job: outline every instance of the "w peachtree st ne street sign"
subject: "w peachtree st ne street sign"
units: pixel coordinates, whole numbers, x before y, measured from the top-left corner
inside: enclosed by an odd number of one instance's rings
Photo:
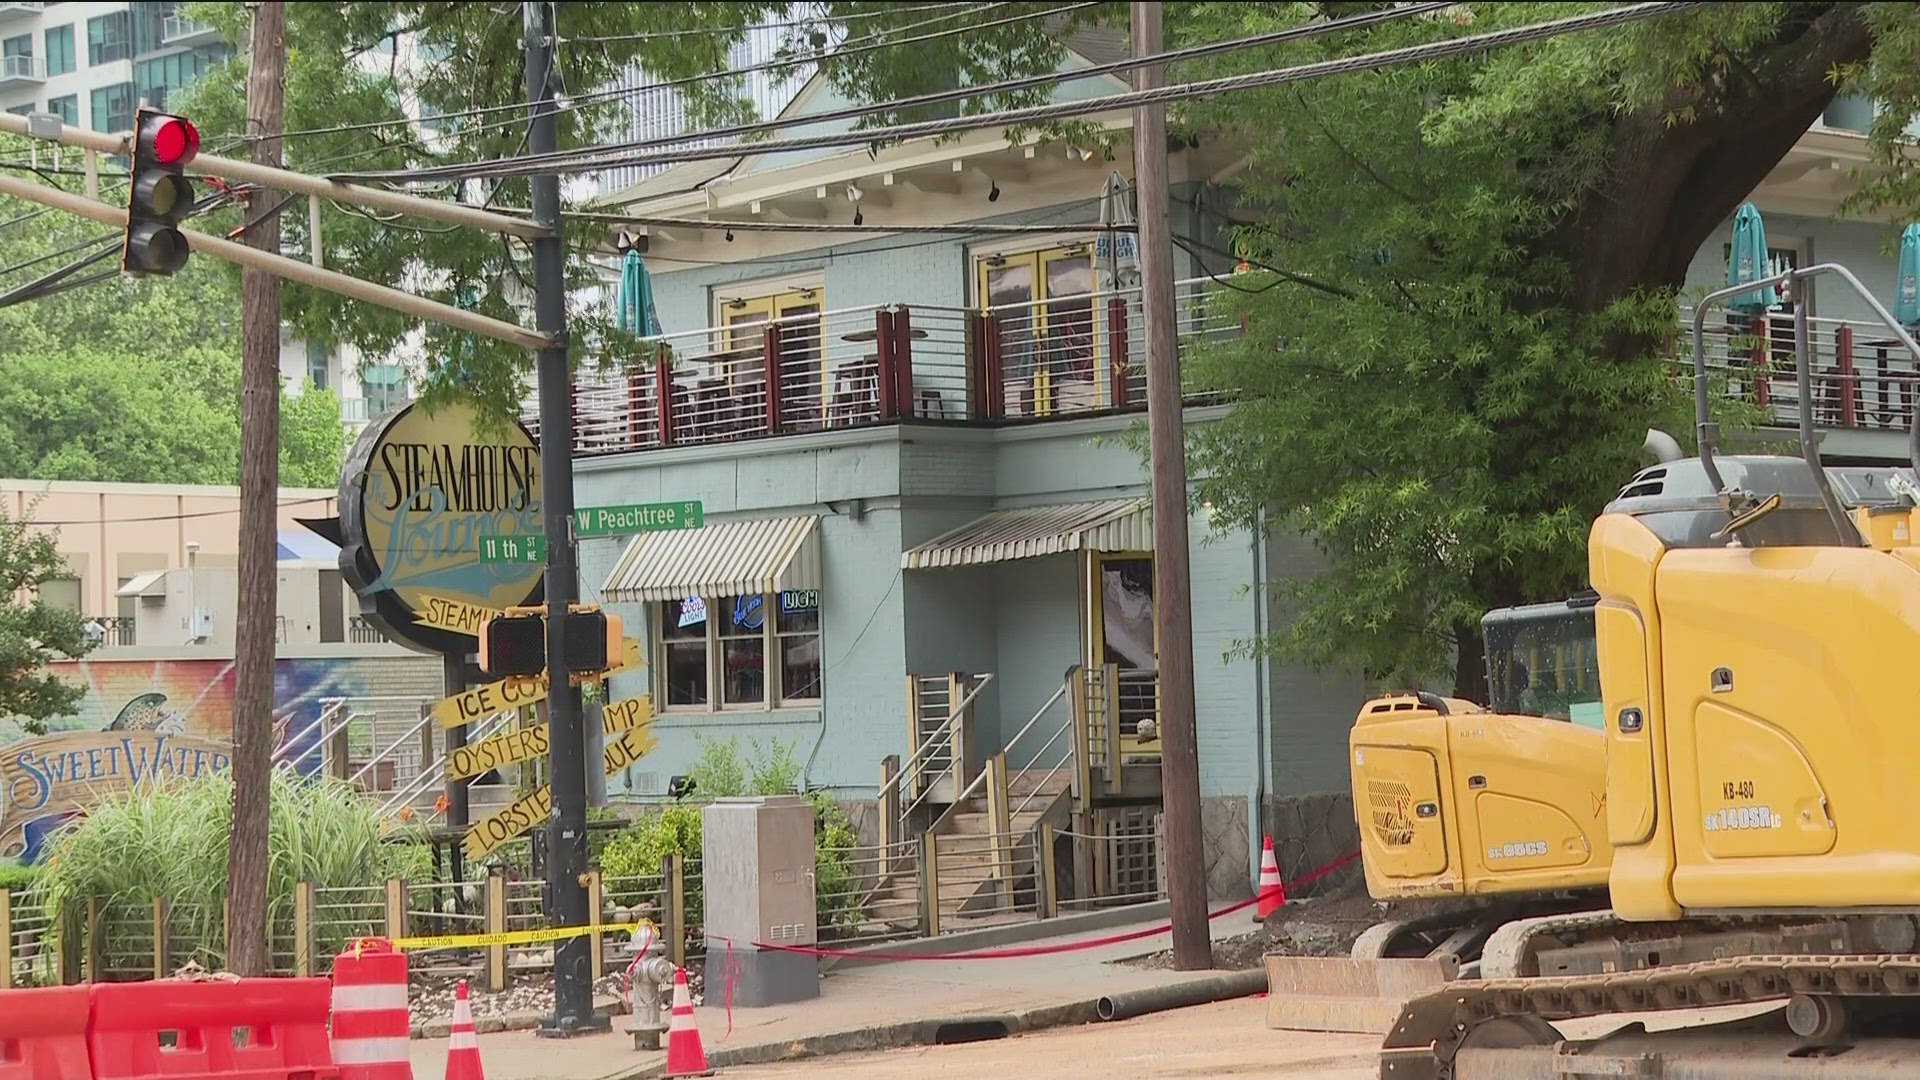
[[[575,536],[580,538],[613,536],[644,532],[702,528],[704,521],[703,505],[698,499],[674,502],[577,508],[574,513]]]
[[[441,728],[459,727],[507,710],[533,705],[546,700],[549,693],[548,679],[543,675],[529,678],[513,677],[482,685],[441,700],[433,706],[432,714]],[[608,669],[609,675],[641,666],[638,639],[625,638],[623,651],[618,663]]]
[[[548,820],[551,813],[551,785],[544,786],[475,825],[463,836],[463,850],[469,860],[478,861],[532,827]],[[618,740],[607,744],[604,755],[604,774],[611,776],[632,765],[657,747],[657,738],[646,728],[624,731]]]
[[[549,750],[549,725],[544,723],[470,745],[452,748],[447,755],[447,773],[450,778],[459,779],[477,776],[504,766],[546,756]],[[654,715],[650,695],[606,704],[602,712],[602,727],[605,734],[610,735],[650,725]]]

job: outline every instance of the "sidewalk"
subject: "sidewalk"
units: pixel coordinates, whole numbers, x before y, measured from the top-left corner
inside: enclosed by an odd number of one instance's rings
[[[1129,968],[1113,963],[1165,950],[1171,939],[1165,934],[1125,943],[1060,954],[1013,959],[923,960],[836,965],[821,978],[821,997],[805,1002],[755,1009],[733,1009],[731,1035],[726,1012],[717,999],[695,1011],[704,1045],[711,1059],[761,1061],[902,1044],[902,1034],[872,1029],[919,1021],[939,1021],[970,1016],[1025,1015],[1030,1027],[1080,1020],[1080,1006],[1105,993],[1185,982],[1214,973]],[[658,1074],[664,1065],[664,1051],[635,1051],[626,1032],[627,1017],[614,1017],[614,1033],[571,1040],[544,1040],[527,1031],[482,1034],[479,1039],[487,1080],[624,1080]],[[414,1040],[412,1062],[417,1077],[439,1076],[446,1062],[446,1040]],[[1058,943],[1095,939],[1165,924],[1163,919],[1104,928],[1027,944]],[[1209,923],[1215,941],[1248,932],[1254,927],[1247,913],[1234,913]]]

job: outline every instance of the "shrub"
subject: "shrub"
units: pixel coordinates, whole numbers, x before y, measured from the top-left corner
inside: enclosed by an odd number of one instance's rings
[[[143,789],[105,802],[55,841],[41,879],[49,915],[93,897],[102,901],[102,937],[95,945],[106,958],[151,956],[151,904],[158,899],[171,906],[170,930],[180,962],[190,957],[215,969],[225,962],[223,903],[226,892],[232,782],[222,776]],[[278,953],[288,951],[295,884],[308,881],[320,888],[361,887],[371,890],[388,878],[426,880],[430,857],[422,844],[383,842],[381,820],[373,805],[337,780],[307,781],[276,770],[270,786],[269,875],[269,921]],[[369,891],[364,911],[334,912],[315,927],[319,955],[329,955],[351,939],[374,931],[381,911],[378,895]]]
[[[36,885],[40,877],[40,869],[35,866],[28,866],[0,863],[0,889],[16,892],[25,891]]]
[[[644,814],[609,843],[600,859],[611,899],[628,907],[652,898],[664,856],[674,853],[696,861],[702,854],[701,816],[698,804],[678,803]],[[797,792],[801,770],[790,743],[753,741],[751,757],[743,761],[736,739],[716,740],[700,735],[701,753],[688,773],[695,782],[694,796],[704,800],[747,795],[770,795]],[[806,793],[814,808],[816,851],[815,878],[820,928],[855,926],[861,917],[851,850],[858,842],[847,814],[822,791]],[[703,914],[698,880],[689,879],[686,899],[688,927],[700,925]]]

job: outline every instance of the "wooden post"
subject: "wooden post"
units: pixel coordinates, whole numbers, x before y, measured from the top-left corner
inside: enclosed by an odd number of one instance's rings
[[[1768,379],[1771,370],[1770,333],[1770,319],[1763,313],[1754,319],[1751,326],[1755,341],[1750,357],[1750,364],[1755,382],[1754,399],[1757,405],[1764,408],[1768,405],[1769,388]]]
[[[82,958],[85,950],[82,938],[81,912],[73,904],[62,902],[54,913],[58,931],[58,951],[59,981],[61,985],[75,985],[81,982],[84,974]]]
[[[991,852],[993,863],[993,874],[1006,898],[1009,911],[1013,906],[1012,835],[1006,759],[1002,750],[986,760],[985,796],[992,831]]]
[[[101,906],[101,898],[89,896],[86,901],[85,910],[83,965],[82,981],[92,983],[102,981],[101,948],[99,929]]]
[[[764,415],[767,434],[778,434],[781,429],[782,392],[781,388],[782,328],[777,322],[770,322],[763,331],[764,386],[765,390]]]
[[[1091,752],[1088,689],[1088,669],[1076,665],[1066,675],[1071,706],[1072,742],[1075,764],[1070,776],[1074,808],[1081,809],[1090,803],[1092,790],[1090,756]]]
[[[971,764],[973,741],[972,708],[970,703],[964,708],[958,708],[968,681],[963,673],[949,672],[948,676],[949,744],[952,761],[953,788],[955,797],[972,781]]]
[[[1125,299],[1121,297],[1111,297],[1108,302],[1109,386],[1110,407],[1117,409],[1126,407],[1128,403],[1129,342]]]
[[[919,841],[919,876],[918,889],[920,900],[920,932],[922,937],[934,937],[940,933],[940,909],[937,842],[934,834],[929,832],[921,834]]]
[[[1036,878],[1040,885],[1041,893],[1038,904],[1038,916],[1044,920],[1058,916],[1058,888],[1055,855],[1055,831],[1053,825],[1042,823],[1038,827],[1036,835]]]
[[[912,335],[909,309],[903,305],[893,313],[893,346],[897,384],[895,399],[902,417],[916,417],[919,412],[915,392],[912,368]]]
[[[898,755],[888,755],[882,759],[879,795],[877,808],[878,824],[878,842],[881,849],[882,873],[890,869],[893,852],[892,846],[898,838],[901,799],[899,791],[899,767],[900,759]]]
[[[296,977],[311,977],[314,970],[314,920],[316,896],[314,883],[300,881],[296,886],[294,896],[294,973]]]
[[[1104,680],[1103,701],[1104,715],[1105,759],[1107,767],[1107,786],[1110,794],[1117,796],[1121,794],[1123,774],[1120,750],[1120,720],[1118,666],[1113,664],[1106,664],[1103,670]]]
[[[391,940],[406,937],[406,890],[403,882],[393,878],[385,883],[384,920],[386,937]]]
[[[657,414],[658,442],[661,447],[673,446],[674,438],[673,409],[673,386],[672,371],[666,350],[663,346],[656,354],[654,374]]]
[[[911,674],[906,677],[907,691],[907,720],[909,727],[909,738],[907,744],[910,756],[914,762],[912,769],[905,781],[908,788],[907,801],[912,802],[922,792],[926,761],[916,756],[919,752],[922,740],[919,689],[919,679]]]
[[[344,702],[337,707],[340,715],[335,718],[339,724],[338,728],[328,740],[330,757],[329,768],[331,777],[345,782],[351,774],[351,741],[350,736],[351,714]]]
[[[165,978],[170,974],[168,964],[170,950],[168,936],[169,910],[167,901],[155,897],[151,905],[151,914],[153,930],[153,958],[152,963],[153,977],[156,981]]]
[[[487,875],[484,893],[484,933],[504,933],[507,927],[506,880],[502,872],[497,867]],[[487,947],[486,970],[486,981],[491,992],[503,992],[507,986],[507,948],[503,944]]]
[[[644,427],[640,419],[644,406],[646,391],[646,378],[641,369],[637,367],[628,371],[626,378],[627,388],[627,409],[626,440],[628,448],[637,449],[643,445]]]
[[[13,988],[14,953],[12,919],[12,898],[10,890],[0,888],[0,991]]]
[[[671,927],[670,937],[667,943],[670,957],[675,966],[685,966],[687,949],[686,940],[685,868],[684,857],[681,853],[676,852],[666,855],[663,871],[663,888],[666,892],[665,905]]]
[[[988,418],[988,388],[990,384],[987,367],[987,342],[990,329],[983,314],[970,311],[965,317],[965,345],[967,372],[967,399],[966,420],[977,421]]]
[[[1856,426],[1855,378],[1853,353],[1854,343],[1852,326],[1843,323],[1836,331],[1835,347],[1837,372],[1836,379],[1839,398],[1838,418],[1841,428],[1852,428]]]
[[[876,335],[877,393],[878,419],[883,421],[898,417],[897,380],[893,312],[882,309],[875,312]]]
[[[605,908],[602,875],[598,868],[590,868],[585,874],[590,924],[597,925],[605,922]],[[589,958],[591,978],[597,982],[605,973],[604,938],[599,932],[589,936]]]

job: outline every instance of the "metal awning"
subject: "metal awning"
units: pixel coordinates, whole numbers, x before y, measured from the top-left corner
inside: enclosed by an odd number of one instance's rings
[[[902,568],[920,569],[974,565],[1083,550],[1106,551],[1148,551],[1153,547],[1148,500],[1138,498],[998,510],[902,554]]]
[[[600,590],[609,601],[629,602],[774,593],[787,590],[820,588],[821,575],[816,516],[715,523],[696,529],[642,533],[633,537]]]
[[[115,595],[119,597],[138,597],[147,598],[162,597],[166,596],[165,579],[168,572],[163,570],[140,574],[131,578],[117,589]]]

